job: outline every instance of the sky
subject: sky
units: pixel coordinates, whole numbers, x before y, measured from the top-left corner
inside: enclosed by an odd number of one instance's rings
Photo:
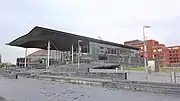
[[[148,25],[153,27],[145,30],[148,39],[155,39],[168,46],[173,45],[180,45],[180,22],[180,5],[179,7],[180,1],[178,0],[0,0],[0,38],[0,54],[2,54],[3,62],[8,62],[15,63],[17,57],[23,57],[25,53],[25,49],[17,47],[7,46],[5,44],[23,35],[28,33],[33,27],[38,26],[59,30],[89,37],[96,38],[100,36],[102,40],[114,42],[122,44],[125,41],[137,39],[143,39],[143,35],[142,26]],[[32,53],[38,49],[28,49],[28,53]]]

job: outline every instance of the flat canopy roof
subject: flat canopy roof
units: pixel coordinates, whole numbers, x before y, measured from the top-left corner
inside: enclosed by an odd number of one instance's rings
[[[110,45],[120,47],[132,49],[138,50],[140,48],[137,48],[120,44],[115,43],[101,40],[96,39],[83,36],[73,34],[65,32],[49,29],[41,27],[36,26],[27,34],[18,38],[7,44],[7,45],[20,47],[27,48],[34,48],[47,49],[47,44],[49,40],[51,43],[51,50],[55,50],[66,51],[71,49],[72,45],[72,44],[76,46],[77,46],[78,40],[83,40],[82,45],[86,45],[90,42],[96,42],[98,43]]]

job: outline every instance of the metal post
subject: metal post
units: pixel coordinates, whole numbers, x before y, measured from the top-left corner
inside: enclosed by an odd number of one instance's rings
[[[144,55],[147,50],[146,49],[146,41],[144,28],[145,28],[143,25],[143,39],[144,43],[143,41],[144,49]],[[146,73],[147,71],[147,66],[146,68],[147,64],[146,62],[147,62],[145,55],[144,57],[144,66]]]
[[[145,28],[150,28],[152,26],[143,26],[143,39],[144,43],[143,41],[144,47],[144,55],[147,51],[147,46],[145,32]],[[148,75],[147,66],[147,57],[144,56],[144,66],[146,74],[147,74],[145,78],[148,79]]]
[[[74,48],[72,44],[72,65],[74,62]]]
[[[25,50],[25,61],[24,66],[26,69],[27,65],[27,47]]]
[[[176,73],[177,72],[173,71],[171,73],[170,71],[171,83],[176,83]],[[173,68],[174,68],[174,67],[173,66]]]
[[[48,41],[48,48],[47,46],[48,51],[47,62],[47,68],[49,68],[50,62],[49,63],[50,59],[50,41]]]

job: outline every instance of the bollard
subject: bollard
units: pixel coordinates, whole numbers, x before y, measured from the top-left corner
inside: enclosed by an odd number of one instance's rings
[[[16,73],[15,78],[16,79],[18,79],[18,75]]]
[[[116,74],[118,72],[118,68],[116,66],[115,71]]]
[[[125,72],[125,80],[127,80],[128,76],[127,72],[126,74]]]
[[[171,72],[170,75],[171,79],[171,83],[176,83],[176,73],[175,72]]]

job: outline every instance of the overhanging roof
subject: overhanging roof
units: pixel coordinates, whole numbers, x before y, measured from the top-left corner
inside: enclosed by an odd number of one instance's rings
[[[95,42],[103,44],[111,45],[114,46],[127,48],[132,49],[138,50],[138,48],[133,47],[124,45],[111,42],[100,40],[92,38],[82,36],[69,33],[55,30],[45,28],[36,26],[27,34],[18,38],[11,42],[6,45],[8,45],[21,47],[26,48],[34,48],[47,49],[47,43],[49,40],[52,44],[51,45],[51,50],[55,50],[57,49],[63,51],[70,50],[72,46],[72,44],[76,46],[77,46],[78,40],[82,40],[83,41],[82,43],[83,45],[87,45],[90,42]]]

